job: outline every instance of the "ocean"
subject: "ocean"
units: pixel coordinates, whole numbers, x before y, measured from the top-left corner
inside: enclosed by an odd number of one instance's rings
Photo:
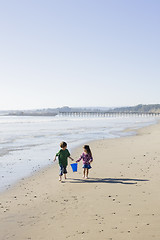
[[[19,180],[32,174],[42,168],[52,164],[55,154],[59,149],[59,143],[65,140],[68,144],[68,148],[71,152],[76,147],[87,142],[94,140],[112,138],[116,138],[129,135],[134,134],[136,129],[156,123],[157,118],[151,117],[77,117],[61,117],[57,116],[53,117],[34,117],[26,116],[28,117],[12,116],[0,116],[0,191],[7,189]],[[132,131],[128,133],[122,131],[130,127]]]

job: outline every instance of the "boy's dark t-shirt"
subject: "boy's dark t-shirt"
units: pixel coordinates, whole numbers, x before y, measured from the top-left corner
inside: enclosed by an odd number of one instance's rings
[[[69,151],[67,150],[69,149],[62,150],[62,149],[55,155],[58,156],[59,161],[59,165],[62,166],[66,167],[68,164],[68,160],[67,159],[70,155]]]

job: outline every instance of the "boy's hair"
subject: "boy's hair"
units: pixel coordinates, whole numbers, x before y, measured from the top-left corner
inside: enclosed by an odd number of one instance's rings
[[[67,143],[63,141],[60,143],[60,147],[63,148],[67,146]]]

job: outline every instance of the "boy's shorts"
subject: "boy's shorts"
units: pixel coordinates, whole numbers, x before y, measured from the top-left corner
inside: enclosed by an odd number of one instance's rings
[[[62,176],[63,174],[67,174],[67,170],[65,169],[68,167],[64,166],[60,166],[60,171],[59,175]]]
[[[91,169],[91,165],[89,164],[83,164],[83,168]]]

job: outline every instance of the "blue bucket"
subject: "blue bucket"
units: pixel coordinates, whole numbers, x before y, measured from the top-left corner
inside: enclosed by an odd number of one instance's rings
[[[71,164],[71,165],[73,172],[77,172],[77,168],[78,164],[76,163],[75,163]]]

